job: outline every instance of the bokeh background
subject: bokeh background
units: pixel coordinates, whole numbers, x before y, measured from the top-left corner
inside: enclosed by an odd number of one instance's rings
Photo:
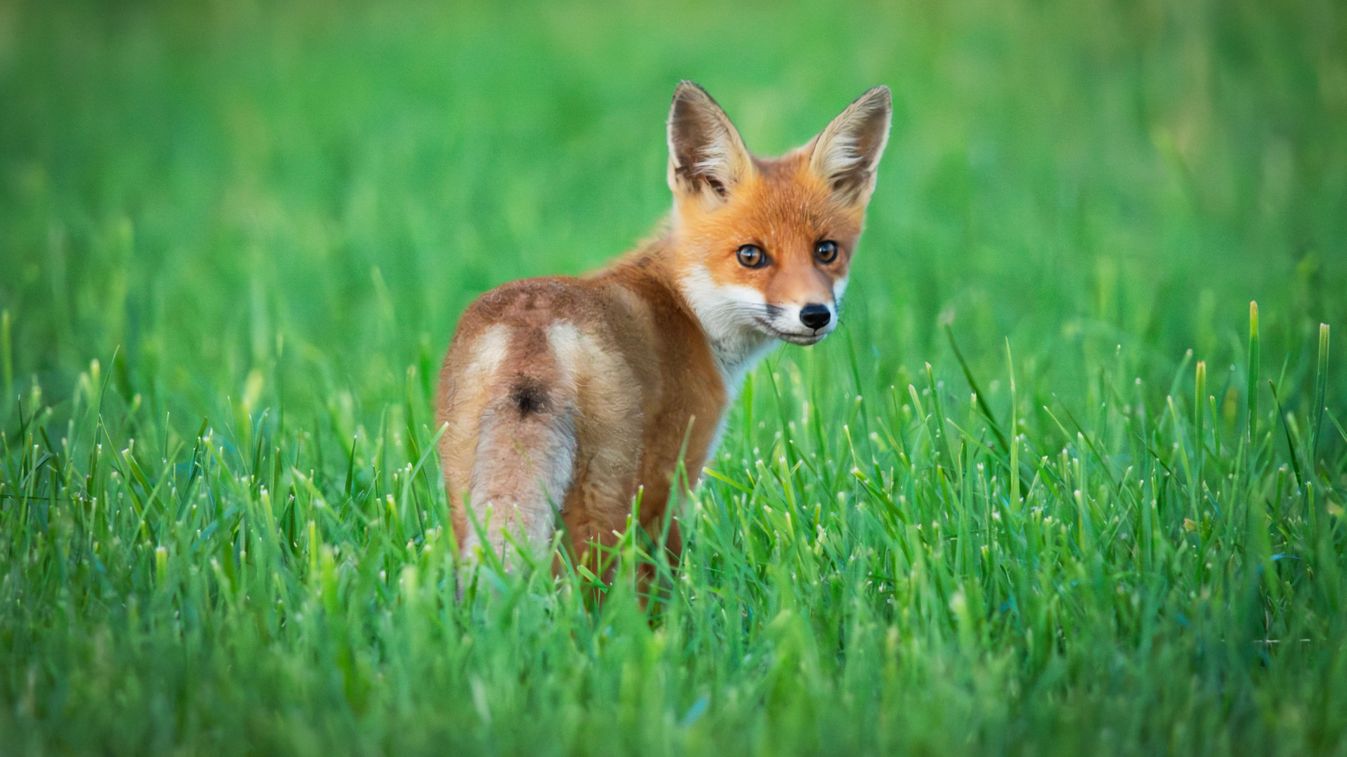
[[[349,389],[358,403],[379,403],[413,363],[427,376],[466,301],[501,281],[528,275],[584,272],[631,246],[667,210],[663,120],[674,82],[694,78],[721,100],[755,151],[772,154],[804,142],[865,87],[884,82],[895,92],[897,114],[848,309],[847,332],[870,353],[876,376],[941,356],[940,316],[953,317],[973,360],[999,367],[1004,336],[1061,382],[1080,380],[1082,359],[1123,344],[1153,355],[1158,370],[1189,349],[1223,358],[1252,298],[1263,302],[1266,337],[1289,350],[1310,349],[1316,322],[1342,323],[1347,277],[1347,22],[1334,2],[1291,2],[1273,10],[1255,2],[1027,3],[670,4],[28,3],[0,5],[0,225],[0,301],[13,317],[14,383],[34,376],[57,393],[89,359],[118,357],[135,389],[201,416],[241,390],[252,367],[274,367],[290,392],[314,398]]]
[[[1340,345],[1347,319],[1347,14],[1342,0],[1007,0],[1001,1],[500,3],[0,0],[0,753],[409,753],[1341,753],[1347,728],[1346,378]],[[701,489],[678,502],[690,548],[651,610],[623,583],[596,609],[573,574],[555,588],[548,573],[489,577],[462,601],[433,450],[432,384],[459,312],[479,293],[510,278],[591,270],[630,247],[666,213],[664,116],[677,81],[696,79],[725,106],[753,150],[771,155],[805,142],[866,87],[891,86],[897,112],[837,335],[815,348],[783,347],[752,374]],[[1259,302],[1260,337],[1250,339],[1249,301]]]

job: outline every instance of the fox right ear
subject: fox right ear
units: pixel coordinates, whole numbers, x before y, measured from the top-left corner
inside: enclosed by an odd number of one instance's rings
[[[874,188],[876,167],[888,139],[892,110],[892,95],[887,87],[880,86],[872,88],[855,101],[830,123],[814,141],[811,148],[811,165],[814,171],[828,182],[837,196],[849,203],[865,204]]]
[[[751,158],[738,132],[724,112],[705,90],[693,82],[683,81],[676,87],[667,124],[669,151],[668,184],[674,193],[724,198],[752,168]]]

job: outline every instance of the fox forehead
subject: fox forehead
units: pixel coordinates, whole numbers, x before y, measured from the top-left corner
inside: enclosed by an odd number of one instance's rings
[[[732,253],[742,244],[753,244],[763,248],[777,263],[808,262],[816,242],[826,238],[837,242],[847,255],[861,232],[863,209],[839,203],[825,181],[808,168],[807,155],[798,151],[776,159],[754,158],[754,171],[721,206],[683,216],[683,233],[703,251],[713,256]]]

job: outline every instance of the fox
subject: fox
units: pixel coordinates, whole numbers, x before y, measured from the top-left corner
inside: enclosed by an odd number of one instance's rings
[[[677,518],[667,511],[680,462],[692,487],[723,436],[728,411],[752,367],[781,341],[808,347],[836,330],[849,272],[890,130],[892,95],[883,85],[864,92],[805,145],[773,159],[754,156],[721,106],[700,85],[684,80],[674,91],[666,125],[672,211],[649,239],[597,271],[578,277],[553,276],[512,281],[483,294],[465,308],[443,361],[436,397],[440,457],[457,551],[470,567],[490,553],[511,571],[519,554],[543,558],[561,529],[561,545],[593,568],[601,551],[622,539],[629,525],[658,539],[675,567],[684,547]]]

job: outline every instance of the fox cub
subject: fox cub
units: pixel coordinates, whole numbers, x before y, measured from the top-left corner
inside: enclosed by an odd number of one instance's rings
[[[682,82],[675,91],[667,124],[672,215],[656,237],[584,278],[544,277],[507,283],[480,296],[463,314],[443,364],[437,398],[437,420],[446,426],[439,447],[459,548],[469,562],[489,550],[510,565],[516,548],[542,553],[560,526],[574,555],[593,561],[592,547],[612,544],[622,535],[640,489],[639,525],[664,541],[673,559],[682,551],[677,521],[666,520],[666,506],[680,453],[693,482],[721,436],[726,413],[748,370],[779,341],[811,346],[833,332],[891,119],[891,96],[887,87],[874,87],[850,105],[810,142],[776,159],[752,156],[723,109],[697,84]]]

